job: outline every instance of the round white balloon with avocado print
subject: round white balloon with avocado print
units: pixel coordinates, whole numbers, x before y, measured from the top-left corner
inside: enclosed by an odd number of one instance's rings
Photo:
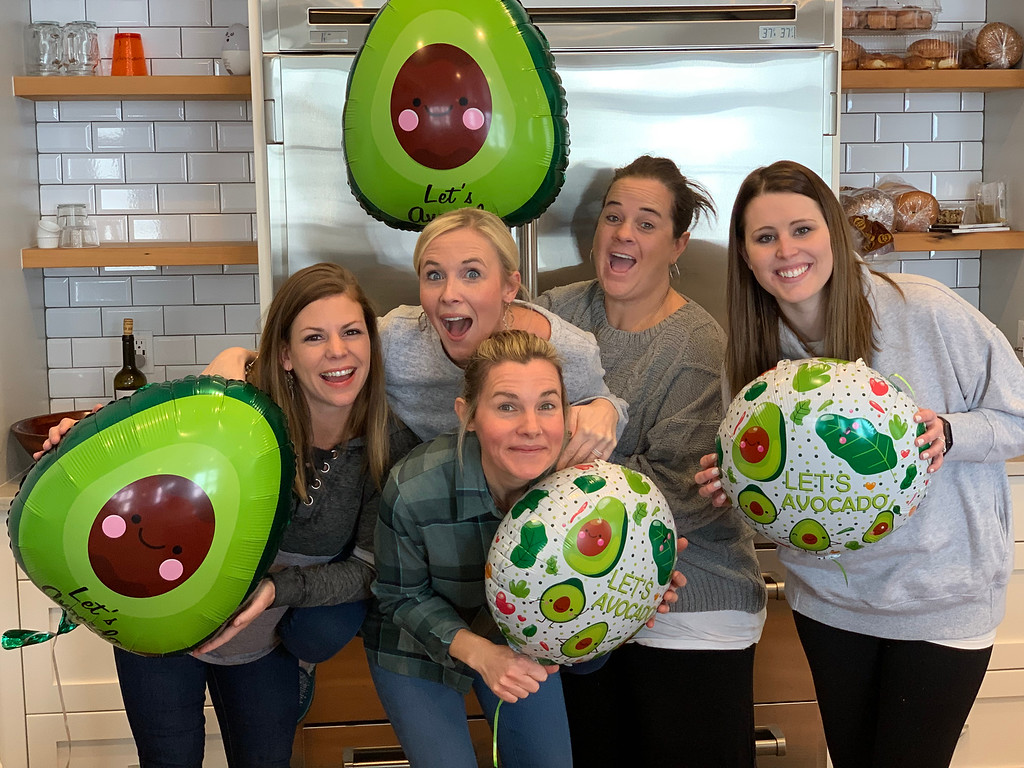
[[[635,634],[657,610],[676,563],[676,538],[673,518],[663,494],[641,473],[602,460],[557,471],[528,491],[512,508],[497,530],[487,560],[485,585],[488,607],[511,648],[535,658],[561,664],[572,664],[605,655]]]
[[[928,488],[927,461],[914,441],[924,428],[912,421],[918,407],[895,383],[864,363],[822,358],[782,361],[743,388],[729,406],[719,430],[716,446],[724,491],[758,532],[784,547],[802,550],[820,557],[833,557],[879,544],[913,515]]]

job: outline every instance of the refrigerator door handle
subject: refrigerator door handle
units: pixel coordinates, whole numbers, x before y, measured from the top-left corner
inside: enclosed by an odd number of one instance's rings
[[[283,104],[282,93],[281,61],[279,56],[267,56],[263,60],[264,89],[263,120],[264,118],[265,139],[267,144],[284,144],[283,110],[279,107]]]
[[[839,113],[840,106],[839,101],[840,95],[838,86],[839,76],[839,59],[837,50],[827,51],[823,64],[824,68],[824,83],[834,84],[834,90],[830,87],[824,100],[824,107],[826,111],[823,123],[823,135],[834,137],[838,135]]]

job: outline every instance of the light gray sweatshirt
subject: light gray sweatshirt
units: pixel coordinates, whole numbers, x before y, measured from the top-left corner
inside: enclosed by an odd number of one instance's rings
[[[848,582],[836,564],[800,551],[780,550],[780,556],[788,570],[787,599],[796,611],[830,626],[874,636],[910,640],[954,640],[982,636],[995,628],[1004,616],[1007,583],[1013,564],[1012,509],[1004,461],[1024,453],[1024,370],[1004,336],[990,321],[946,286],[922,276],[892,274],[905,296],[876,276],[866,276],[868,296],[878,323],[876,338],[879,349],[870,365],[886,377],[898,374],[910,384],[915,402],[949,419],[954,444],[931,480],[927,494],[914,516],[890,535],[870,547],[841,556]],[[794,359],[812,356],[783,325],[781,329],[783,352]]]

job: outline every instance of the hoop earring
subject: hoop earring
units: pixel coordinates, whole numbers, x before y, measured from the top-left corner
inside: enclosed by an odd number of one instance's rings
[[[425,311],[421,311],[417,321],[418,329],[421,333],[426,331],[428,327],[429,323]]]
[[[507,331],[511,329],[514,323],[514,316],[511,309],[511,303],[504,303],[503,322],[502,330]]]
[[[669,267],[670,279],[674,279],[680,277],[680,271],[677,262],[673,262]]]

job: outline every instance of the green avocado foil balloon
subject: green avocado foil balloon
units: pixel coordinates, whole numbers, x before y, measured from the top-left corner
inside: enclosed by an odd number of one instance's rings
[[[187,651],[211,636],[238,608],[271,564],[290,515],[294,457],[283,414],[264,392],[247,383],[203,376],[149,385],[81,420],[31,469],[11,507],[8,527],[15,559],[34,584],[63,609],[70,622],[82,624],[116,646],[143,655],[165,655]],[[4,647],[32,644],[50,636],[17,631],[5,633]]]
[[[419,230],[440,213],[467,206],[492,211],[512,227],[537,218],[554,200],[562,186],[568,159],[568,128],[564,93],[546,40],[516,0],[388,0],[377,13],[351,68],[343,114],[343,143],[350,187],[365,211],[396,229]]]
[[[673,518],[664,496],[646,476],[625,467],[600,460],[554,473],[529,490],[504,517],[492,542],[485,571],[485,589],[489,610],[511,647],[529,656],[560,664],[572,664],[605,655],[629,639],[654,615],[670,580],[676,559],[676,537]]]
[[[814,358],[794,361],[784,360],[743,388],[729,406],[719,430],[716,445],[723,489],[755,530],[782,546],[829,558],[877,544],[910,519],[924,497],[928,483],[927,464],[914,442],[924,427],[912,421],[918,407],[901,389],[860,360],[853,363],[834,359]]]

